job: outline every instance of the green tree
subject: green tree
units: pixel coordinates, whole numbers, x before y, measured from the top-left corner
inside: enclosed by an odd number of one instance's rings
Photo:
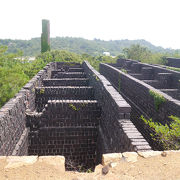
[[[124,48],[123,51],[127,58],[130,59],[136,60],[140,60],[140,61],[144,59],[148,59],[150,58],[152,54],[151,51],[150,51],[145,47],[143,47],[138,44],[137,45],[133,45],[129,48]]]
[[[166,53],[155,53],[151,52],[148,48],[141,46],[138,44],[134,45],[133,45],[128,48],[124,48],[123,51],[126,56],[126,58],[130,59],[137,60],[141,61],[142,63],[157,64],[162,64],[162,65],[166,63],[166,57],[169,55]]]

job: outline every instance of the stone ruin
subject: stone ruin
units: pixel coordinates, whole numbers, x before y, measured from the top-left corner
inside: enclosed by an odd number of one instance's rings
[[[74,170],[85,171],[88,169],[94,169],[95,165],[101,162],[102,154],[115,152],[138,151],[144,151],[151,150],[151,148],[146,140],[136,128],[130,119],[131,107],[115,89],[107,79],[98,72],[92,68],[88,62],[84,62],[83,64],[73,63],[54,62],[49,64],[35,76],[10,100],[0,109],[0,155],[14,155],[18,156],[27,155],[36,155],[40,156],[55,155],[61,155],[65,156],[66,162],[66,170]]]
[[[128,59],[118,59],[117,63],[106,65],[108,64],[100,64],[100,73],[105,76],[120,93],[126,101],[130,104],[131,108],[131,114],[130,118],[133,123],[145,138],[150,145],[154,150],[164,150],[163,145],[152,138],[151,134],[155,134],[155,132],[144,123],[140,117],[142,115],[147,119],[153,118],[151,119],[155,122],[158,122],[164,125],[173,121],[168,117],[172,115],[175,116],[180,117],[180,72],[169,70],[160,66],[156,65],[151,65]],[[150,92],[153,92],[164,98],[164,102],[160,103],[159,107],[156,109],[155,100],[153,96],[152,96]]]
[[[130,60],[121,59],[115,64],[100,64],[100,73],[93,69],[89,63],[85,61],[81,64],[77,63],[53,62],[49,64],[35,76],[11,99],[0,109],[0,156],[19,156],[30,155],[47,156],[64,155],[66,170],[71,170],[86,171],[89,169],[93,170],[96,164],[101,163],[102,154],[115,152],[120,153],[131,151],[163,150],[163,146],[152,139],[150,135],[152,132],[142,121],[139,116],[143,115],[147,118],[151,118],[155,121],[164,124],[170,122],[169,115],[180,116],[179,85],[180,73],[174,71],[170,71],[161,67],[145,64]],[[156,109],[153,98],[149,93],[150,90],[154,91],[163,96],[166,100]],[[125,69],[127,73],[123,73],[122,69]]]

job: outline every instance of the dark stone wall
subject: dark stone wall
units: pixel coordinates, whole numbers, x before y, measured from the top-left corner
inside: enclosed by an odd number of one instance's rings
[[[28,140],[29,128],[25,128],[21,136],[21,137],[15,147],[13,153],[12,151],[12,156],[28,156],[28,150],[29,142]]]
[[[25,113],[26,107],[24,101],[25,103],[25,97],[23,94],[19,94],[18,96],[12,99],[5,104],[0,110],[0,155],[11,155],[22,134],[24,129],[25,129]]]
[[[42,79],[46,78],[51,76],[51,70],[55,68],[54,67],[53,63],[50,63],[27,83],[15,96],[15,97],[9,100],[0,110],[0,155],[27,155],[27,148],[28,140],[27,136],[28,132],[28,128],[26,131],[26,111],[27,109],[34,110],[35,108],[35,89],[37,86],[41,86],[42,82]]]
[[[144,136],[148,142],[152,145],[154,149],[159,149],[163,148],[158,146],[152,139],[150,135],[150,130],[148,129],[140,118],[141,115],[144,115],[147,119],[152,118],[154,121],[159,122],[163,124],[169,123],[171,121],[168,116],[172,115],[180,117],[180,101],[176,100],[164,93],[141,81],[129,75],[124,73],[116,68],[113,67],[109,65],[104,64],[100,64],[100,73],[106,77],[113,85],[123,96],[128,102],[131,106],[132,108],[131,117],[131,121],[135,124],[138,129]],[[160,105],[158,111],[155,107],[154,98],[150,95],[149,91],[151,90],[163,96],[166,100],[166,102],[165,102]]]
[[[64,155],[66,159],[66,169],[73,170],[80,166],[86,169],[94,167],[96,162],[98,129],[99,121],[101,114],[101,110],[97,102],[98,101],[82,100],[56,100],[52,101],[49,101],[42,113],[30,112],[32,113],[27,114],[27,125],[30,129],[29,138],[29,144],[28,155]]]
[[[158,83],[164,82],[162,83],[168,83],[167,85],[168,89],[172,89],[175,88],[180,89],[180,85],[179,81],[180,77],[180,72],[173,71],[159,66],[157,65],[152,65],[138,62],[138,61],[126,59],[118,59],[117,62],[117,64],[114,64],[114,67],[119,67],[119,69],[123,68],[131,71],[131,73],[137,73],[141,74],[140,79],[147,80],[156,80],[160,81]],[[164,79],[166,75],[167,74],[167,82],[163,81],[163,77]],[[159,89],[165,87],[161,87],[162,84],[159,84]]]
[[[24,155],[37,153],[46,155],[52,153],[59,153],[63,142],[59,142],[58,139],[62,136],[62,138],[67,139],[71,136],[72,142],[66,141],[64,155],[68,157],[69,149],[74,148],[77,138],[72,138],[77,135],[80,140],[77,143],[78,153],[82,152],[84,158],[86,157],[90,159],[82,159],[78,154],[76,159],[78,163],[85,162],[93,163],[100,162],[100,157],[101,153],[114,152],[134,151],[141,150],[147,150],[151,149],[149,145],[130,120],[130,116],[131,108],[123,98],[112,86],[109,81],[92,68],[87,62],[84,62],[82,66],[76,63],[70,65],[69,63],[50,63],[27,83],[19,92],[16,96],[7,103],[0,110],[0,155]],[[57,85],[77,85],[81,87],[67,89],[64,87],[51,87],[51,83],[56,85],[57,79],[49,80],[52,76],[52,72],[61,69],[63,73],[66,68],[68,72],[81,72],[85,71],[87,78],[76,81],[76,83],[70,78]],[[86,98],[90,99],[86,100],[88,105],[87,110],[81,111],[79,106],[84,106],[85,101],[82,103],[81,100]],[[100,105],[92,105],[92,99],[96,99]],[[80,100],[65,100],[69,97],[75,99],[80,97]],[[55,100],[61,95],[64,100],[60,101]],[[78,106],[73,110],[74,106],[71,105],[77,101]],[[43,111],[39,113],[35,110],[39,109]],[[57,109],[63,104],[63,109]],[[63,134],[68,129],[69,134]],[[72,153],[77,152],[77,150],[72,149]],[[101,119],[100,118],[100,111],[102,112]],[[69,111],[70,106],[73,111]],[[29,144],[29,153],[27,148]],[[42,87],[45,85],[50,87]],[[83,87],[89,85],[91,87]],[[90,146],[94,147],[90,150]],[[52,95],[52,100],[49,96]],[[96,150],[93,149],[96,145]],[[49,146],[44,147],[45,144]],[[49,82],[46,84],[43,82]],[[44,105],[48,102],[48,105]],[[100,135],[98,137],[98,131]],[[82,123],[84,123],[82,128]]]
[[[167,59],[167,65],[173,67],[180,68],[180,59],[179,58],[175,58],[171,57],[173,58],[169,57],[165,59]]]
[[[147,150],[151,149],[151,148],[146,141],[133,124],[130,120],[130,116],[131,108],[130,106],[119,93],[115,90],[107,79],[90,66],[89,62],[84,62],[82,66],[83,66],[86,75],[89,79],[89,84],[94,87],[95,91],[95,99],[97,99],[102,109],[100,125],[99,130],[100,135],[98,141],[100,145],[98,150],[102,153],[113,152],[136,151]]]

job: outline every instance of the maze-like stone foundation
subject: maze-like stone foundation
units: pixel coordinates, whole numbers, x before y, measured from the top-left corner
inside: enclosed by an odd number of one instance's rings
[[[64,155],[66,170],[76,170],[81,171],[94,170],[95,165],[101,162],[102,154],[107,153],[131,151],[143,151],[152,150],[147,142],[130,120],[131,107],[113,87],[107,79],[92,68],[87,61],[82,64],[74,63],[54,62],[49,64],[21,89],[19,93],[0,110],[0,155],[9,155],[22,156],[26,155],[49,156]]]
[[[78,170],[94,169],[96,163],[98,130],[99,123],[101,115],[101,110],[96,100],[94,100],[94,91],[92,87],[88,86],[88,79],[82,70],[81,66],[76,64],[75,68],[70,67],[58,66],[59,70],[55,70],[51,72],[51,79],[43,79],[43,87],[36,88],[36,108],[39,113],[33,112],[27,113],[27,124],[30,129],[28,154],[31,155],[63,155],[66,159],[66,170]]]
[[[180,117],[180,85],[179,81],[180,77],[180,73],[163,68],[158,66],[141,63],[137,61],[133,60],[123,59],[118,59],[116,64],[100,64],[100,70],[101,74],[105,76],[113,85],[130,105],[132,109],[130,118],[131,120],[149,143],[154,150],[164,150],[165,147],[159,142],[153,139],[151,135],[156,133],[150,127],[145,124],[141,118],[142,114],[147,120],[151,118],[155,122],[161,123],[162,125],[169,124],[173,121],[168,117],[172,115],[175,116]],[[165,100],[159,104],[161,105],[156,109],[155,102],[155,98],[149,93],[153,91]],[[124,73],[124,68],[127,73]]]

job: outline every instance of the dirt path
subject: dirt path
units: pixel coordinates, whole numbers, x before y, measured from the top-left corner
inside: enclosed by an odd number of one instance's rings
[[[114,168],[110,168],[108,173],[106,175],[102,175],[102,165],[97,165],[95,173],[85,173],[69,172],[65,172],[57,167],[52,165],[40,162],[37,162],[32,165],[24,166],[12,169],[3,169],[8,163],[4,160],[0,160],[0,180],[40,180],[38,179],[45,180],[135,180],[180,180],[180,153],[169,153],[166,157],[162,157],[161,155],[153,157],[147,158],[138,157],[138,161],[133,163],[122,161],[118,162]]]

